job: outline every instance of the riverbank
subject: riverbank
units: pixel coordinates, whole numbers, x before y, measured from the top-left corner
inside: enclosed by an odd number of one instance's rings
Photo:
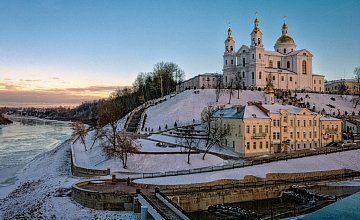
[[[77,182],[84,181],[84,178],[76,178],[71,175],[70,164],[70,140],[67,140],[54,149],[40,155],[35,158],[20,171],[17,175],[17,180],[10,193],[4,199],[0,199],[0,219],[17,219],[21,218],[30,219],[36,218],[37,219],[105,219],[109,218],[116,219],[140,219],[140,215],[127,212],[121,212],[99,211],[85,208],[75,203],[70,196],[71,186]]]

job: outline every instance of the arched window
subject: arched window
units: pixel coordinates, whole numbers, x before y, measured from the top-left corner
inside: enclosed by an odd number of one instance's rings
[[[273,61],[271,60],[269,60],[269,67],[272,68],[273,68]]]
[[[227,60],[225,60],[225,64],[227,65]]]
[[[307,65],[305,60],[303,60],[302,63],[302,72],[303,74],[307,74]]]
[[[287,61],[287,68],[290,69],[290,61]]]
[[[243,68],[245,65],[245,58],[243,58]]]
[[[286,48],[284,48],[284,54],[286,54]]]
[[[231,60],[231,64],[233,64],[233,60]]]
[[[233,49],[233,46],[230,46],[230,50],[232,53]]]
[[[279,68],[280,70],[281,66],[281,62],[279,60],[277,63],[277,68]]]

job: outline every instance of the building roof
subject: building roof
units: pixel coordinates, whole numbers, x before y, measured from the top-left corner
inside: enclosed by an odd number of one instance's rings
[[[336,118],[326,115],[328,116],[321,116],[320,119],[322,121],[339,121],[341,120]]]
[[[224,118],[239,119],[259,118],[265,119],[269,119],[269,116],[266,114],[256,106],[254,105],[245,105],[247,106],[235,107],[221,109],[215,112],[214,117]],[[238,109],[239,107],[239,111]]]
[[[293,114],[296,114],[303,110],[303,108],[295,107],[297,106],[287,105],[281,105],[277,103],[271,105],[267,104],[263,104],[263,107],[268,110],[269,110],[269,113],[274,114],[280,114],[280,110],[286,110]]]
[[[280,36],[277,40],[275,45],[284,44],[295,44],[295,43],[292,37],[291,38],[288,34],[284,34]]]

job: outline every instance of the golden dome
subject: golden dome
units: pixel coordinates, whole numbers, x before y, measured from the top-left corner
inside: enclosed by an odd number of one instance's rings
[[[274,92],[273,88],[273,84],[270,82],[268,82],[266,87],[264,91],[266,95],[267,94],[273,94]]]
[[[288,34],[284,34],[278,38],[275,45],[281,44],[284,43],[291,44],[295,44],[295,43],[292,37],[291,38]]]

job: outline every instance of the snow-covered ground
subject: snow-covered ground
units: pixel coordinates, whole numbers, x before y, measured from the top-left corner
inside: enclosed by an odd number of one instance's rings
[[[190,157],[190,164],[187,163],[187,154],[162,154],[158,155],[144,154],[134,154],[129,156],[128,159],[127,169],[123,168],[121,160],[112,158],[110,159],[106,158],[102,150],[101,144],[97,142],[91,150],[85,151],[84,147],[78,140],[73,146],[75,153],[75,159],[77,164],[82,167],[98,169],[105,169],[110,168],[112,172],[132,172],[139,173],[160,172],[182,170],[192,169],[210,166],[225,165],[226,161],[214,155],[207,155],[204,161],[202,158],[202,154],[192,154]],[[182,148],[165,148],[156,146],[156,142],[145,140],[138,140],[142,144],[139,148],[140,151],[149,152],[173,152],[175,151],[180,152],[185,150]],[[87,142],[91,143],[90,132],[87,138]]]
[[[243,179],[247,175],[252,175],[260,177],[265,177],[267,173],[284,173],[307,172],[341,169],[345,168],[360,171],[360,165],[359,161],[360,155],[360,150],[349,151],[308,157],[268,163],[269,164],[257,165],[243,168],[239,168],[208,173],[193,174],[184,176],[176,176],[156,178],[142,179],[135,180],[135,182],[148,184],[169,185],[181,184],[200,183],[209,182],[222,179]]]
[[[346,111],[347,111],[349,115],[354,111],[357,115],[360,109],[360,105],[359,104],[355,110],[354,106],[355,106],[352,101],[353,97],[352,95],[342,95],[326,94],[304,93],[297,93],[297,99],[303,98],[305,105],[308,101],[311,109],[314,105],[317,112],[322,111],[322,109],[325,109],[326,113],[331,114],[335,112],[336,116],[339,110],[342,115]],[[335,107],[334,109],[326,105],[329,104]],[[331,100],[332,97],[335,98],[335,101]],[[304,97],[309,96],[309,99]]]
[[[99,211],[85,208],[75,203],[70,197],[65,195],[69,193],[72,185],[85,179],[72,177],[70,171],[70,146],[69,142],[65,142],[54,149],[38,156],[33,160],[21,171],[17,175],[18,180],[14,186],[15,190],[10,193],[6,198],[0,200],[0,219],[110,219],[140,219],[139,214],[124,212]]]
[[[196,121],[200,121],[201,117],[201,113],[204,108],[210,105],[215,106],[223,105],[227,105],[229,100],[229,94],[223,93],[220,97],[219,102],[216,102],[216,97],[214,89],[207,89],[205,90],[198,90],[200,94],[195,94],[193,90],[188,90],[181,93],[171,98],[164,102],[157,105],[151,107],[146,110],[147,118],[145,122],[145,128],[150,128],[157,132],[160,125],[163,130],[167,124],[168,128],[172,128],[176,120],[179,125],[192,123],[194,119]],[[248,91],[240,91],[240,99],[237,99],[237,91],[234,91],[234,95],[231,100],[231,105],[245,105],[249,101],[260,101],[264,102],[265,97],[263,92],[246,90]]]

